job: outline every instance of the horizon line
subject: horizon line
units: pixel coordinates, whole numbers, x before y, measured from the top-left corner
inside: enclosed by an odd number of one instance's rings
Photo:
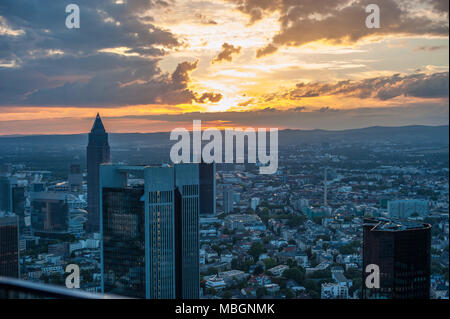
[[[303,131],[307,132],[312,131],[317,131],[338,132],[356,130],[360,130],[372,128],[395,128],[418,127],[448,127],[449,123],[441,125],[432,125],[414,124],[397,126],[381,125],[376,125],[364,127],[357,128],[337,129],[324,129],[318,128],[310,129],[288,128],[279,129],[279,131]],[[0,134],[0,138],[12,138],[21,137],[44,136],[59,136],[82,135],[88,135],[90,132],[82,132],[78,133],[65,133],[57,134],[59,133],[51,134],[12,134],[8,135]],[[115,132],[107,131],[108,134],[151,134],[170,133],[170,131],[143,132]],[[244,128],[244,126],[229,127],[232,128]],[[187,130],[191,133],[192,128]],[[224,131],[223,127],[220,131]]]

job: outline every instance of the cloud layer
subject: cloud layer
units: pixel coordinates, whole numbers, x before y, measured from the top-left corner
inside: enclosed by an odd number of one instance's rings
[[[365,25],[367,14],[365,8],[374,1],[370,0],[358,0],[354,1],[342,0],[304,0],[300,1],[294,0],[227,0],[236,5],[237,9],[249,16],[249,22],[253,23],[262,19],[266,16],[277,12],[279,16],[280,32],[274,36],[271,43],[257,51],[258,57],[274,53],[279,46],[299,46],[311,42],[322,40],[337,44],[342,43],[353,43],[366,37],[370,36],[407,34],[412,35],[429,35],[448,36],[448,2],[439,0],[428,0],[418,5],[415,1],[399,0],[384,0],[379,2],[381,21],[381,28],[368,29]],[[439,19],[431,18],[431,13],[438,15]]]
[[[340,81],[336,83],[298,83],[295,88],[290,90],[282,94],[283,97],[293,100],[305,98],[334,95],[341,95],[360,98],[362,99],[371,98],[382,100],[388,100],[399,96],[425,98],[444,98],[448,97],[449,91],[449,72],[439,72],[441,73],[426,74],[420,73],[402,76],[397,74],[392,76],[370,78],[358,81]]]
[[[181,62],[172,74],[166,73],[161,70],[158,63],[168,50],[178,48],[182,45],[173,34],[154,25],[152,17],[143,13],[152,8],[168,7],[169,3],[163,1],[137,0],[129,0],[122,4],[106,0],[81,0],[77,2],[80,8],[80,29],[66,29],[65,24],[65,11],[66,1],[41,0],[7,0],[0,4],[1,28],[6,31],[0,33],[0,63],[10,67],[0,67],[0,78],[8,80],[0,82],[0,105],[79,106],[117,106],[139,104],[172,104],[191,103],[198,100],[207,101],[219,101],[222,95],[211,92],[196,93],[189,88],[189,73],[197,68],[197,62]]]

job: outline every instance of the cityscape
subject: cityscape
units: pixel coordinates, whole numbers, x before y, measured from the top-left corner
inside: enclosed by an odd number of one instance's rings
[[[76,264],[80,271],[80,289],[94,293],[108,293],[125,297],[159,299],[260,299],[264,298],[299,299],[448,299],[448,126],[391,128],[399,139],[404,133],[412,138],[403,142],[380,138],[378,132],[366,133],[362,141],[354,138],[363,132],[352,132],[333,139],[332,135],[308,136],[310,143],[288,137],[306,132],[281,132],[280,163],[276,175],[259,174],[258,164],[199,163],[187,164],[141,164],[138,158],[147,159],[145,145],[133,145],[122,140],[120,152],[116,153],[98,113],[85,146],[85,158],[79,156],[78,142],[50,145],[45,142],[28,141],[28,137],[2,138],[0,194],[1,275],[33,282],[66,286],[66,265]],[[381,268],[380,289],[367,289],[365,268],[373,263]],[[45,164],[38,160],[22,163],[13,161],[39,149]],[[113,158],[121,152],[133,153],[138,165]]]
[[[303,305],[314,307],[314,313],[360,313],[352,305],[376,305],[379,301],[406,300],[416,307],[449,303],[449,1],[443,0],[0,0],[0,300],[14,310],[37,312],[36,303],[60,316],[79,310],[85,317],[84,299],[115,299],[109,304],[131,313],[141,304],[152,317],[159,311],[180,318],[256,315],[278,318],[304,314]],[[54,299],[61,299],[62,312],[54,309]],[[335,309],[349,306],[342,312]]]

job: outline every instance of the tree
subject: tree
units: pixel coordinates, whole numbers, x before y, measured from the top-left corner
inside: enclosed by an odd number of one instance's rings
[[[282,292],[284,292],[286,297],[284,298],[288,299],[292,299],[296,296],[295,295],[291,289],[287,289]]]
[[[296,268],[291,268],[284,271],[282,276],[289,280],[294,280],[297,284],[302,285],[305,279],[305,273],[301,271],[298,268],[294,267]]]
[[[311,297],[311,298],[315,299],[319,299],[320,298],[321,286],[319,283],[313,280],[309,279],[308,279],[304,281],[304,286]]]
[[[253,243],[252,244],[250,250],[249,248],[249,253],[253,258],[256,262],[257,261],[259,256],[266,251],[264,246],[260,243],[259,242],[255,242]]]
[[[222,250],[219,245],[212,245],[211,247],[220,257]]]
[[[262,265],[257,265],[254,270],[253,273],[253,274],[257,276],[263,273],[264,271],[264,267],[263,269]]]
[[[354,250],[353,246],[350,244],[346,244],[348,245],[344,245],[339,248],[340,253],[344,255],[348,255],[353,254]]]
[[[286,224],[287,226],[292,227],[298,227],[304,224],[306,217],[302,215],[293,215],[291,216],[290,216]]]
[[[288,259],[287,262],[287,264],[290,268],[298,266],[297,265],[297,261],[292,259]]]
[[[276,266],[277,264],[275,260],[275,259],[268,257],[270,258],[267,258],[263,260],[266,270],[272,268]]]

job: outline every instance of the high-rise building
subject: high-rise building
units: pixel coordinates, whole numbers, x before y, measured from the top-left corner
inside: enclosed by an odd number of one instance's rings
[[[199,264],[199,224],[200,196],[199,164],[178,164],[174,166],[175,176],[175,237],[174,235],[175,243],[175,297],[179,299],[199,299],[199,294],[200,273]]]
[[[199,164],[177,164],[173,166],[163,166],[159,167],[141,166],[100,165],[100,189],[101,227],[102,242],[101,249],[102,291],[135,297],[154,299],[189,298],[199,298]],[[141,184],[128,184],[128,174],[133,175],[134,181],[140,178]]]
[[[388,209],[389,217],[393,218],[397,218],[404,219],[411,217],[418,216],[424,217],[428,215],[429,211],[429,202],[426,200],[422,200],[410,199],[408,200],[398,200],[388,201],[387,207]]]
[[[19,185],[16,178],[4,176],[0,176],[0,211],[12,213],[18,216],[19,222],[19,230],[22,234],[25,226],[24,222],[25,214],[25,191],[24,187]]]
[[[99,165],[105,163],[110,163],[110,149],[108,141],[108,135],[106,132],[99,114],[97,115],[89,136],[89,142],[87,148],[87,175],[88,197],[88,211],[87,232],[99,232],[99,227],[100,212],[99,209]]]
[[[233,208],[234,200],[234,194],[232,190],[225,189],[223,193],[223,203],[224,213],[229,213],[233,211],[234,207]]]
[[[253,197],[252,199],[251,197],[251,202],[250,206],[253,211],[257,211],[256,210],[260,203],[260,198],[258,197]]]
[[[83,181],[83,176],[81,170],[81,165],[79,164],[71,164],[70,166],[70,170],[68,178],[69,190],[71,192],[75,193],[79,193],[82,191]]]
[[[19,243],[18,224],[18,217],[14,215],[2,213],[0,211],[0,276],[19,278],[19,248],[18,241]]]
[[[431,228],[429,224],[407,221],[400,221],[384,218],[364,219],[363,230],[363,266],[362,297],[368,299],[429,299],[430,295],[431,240]],[[365,272],[366,267],[371,264],[378,265],[380,274],[379,278],[380,288],[368,288],[365,283],[367,275],[371,274]]]
[[[38,193],[31,193],[30,197],[31,213],[31,226],[33,233],[52,235],[53,234],[62,234],[68,232],[69,208],[66,198],[66,194],[62,192],[40,192]]]
[[[203,162],[199,164],[200,186],[200,215],[216,215],[216,163],[203,163]]]

